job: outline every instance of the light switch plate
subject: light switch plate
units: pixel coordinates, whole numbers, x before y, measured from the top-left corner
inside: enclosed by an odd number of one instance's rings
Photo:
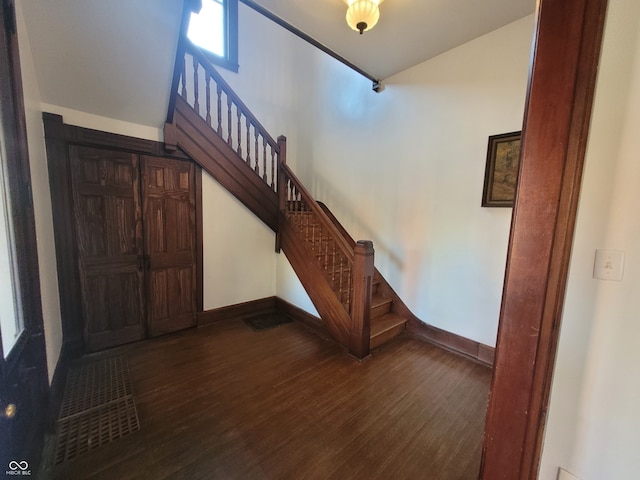
[[[615,250],[604,250],[598,249],[596,251],[594,264],[593,277],[597,279],[618,281],[622,281],[624,265],[624,252]]]

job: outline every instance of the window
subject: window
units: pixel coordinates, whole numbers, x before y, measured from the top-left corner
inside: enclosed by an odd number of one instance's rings
[[[42,324],[42,316],[34,215],[31,191],[25,117],[13,1],[1,1],[0,6],[0,113],[0,339],[0,396],[7,395],[13,381],[4,375],[17,365],[33,364],[40,364],[39,360],[34,360],[31,355],[40,355]]]
[[[236,72],[238,68],[238,11],[237,0],[202,0],[202,7],[199,13],[191,13],[187,33],[189,40],[209,54],[210,59],[215,63]]]
[[[5,181],[6,177],[4,168],[0,168],[0,289],[3,293],[0,299],[0,328],[2,339],[2,348],[5,358],[8,356],[24,328],[24,322],[19,300],[19,281],[17,275],[17,269],[14,234],[9,207],[9,201]],[[0,147],[1,167],[6,166]]]

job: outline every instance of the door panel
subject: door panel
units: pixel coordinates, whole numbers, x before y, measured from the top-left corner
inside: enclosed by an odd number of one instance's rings
[[[190,162],[150,157],[142,157],[145,239],[145,250],[148,256],[147,275],[147,299],[149,334],[154,336],[193,326],[196,320],[196,246],[195,223],[195,168]]]
[[[78,256],[87,349],[92,351],[144,338],[144,290],[142,216],[140,197],[138,157],[133,154],[87,147],[71,146],[70,155],[74,201],[74,213],[78,250]]]

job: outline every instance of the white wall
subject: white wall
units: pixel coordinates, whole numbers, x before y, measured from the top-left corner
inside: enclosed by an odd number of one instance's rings
[[[428,323],[489,345],[495,344],[511,213],[511,209],[480,208],[488,136],[521,129],[525,97],[533,19],[529,16],[388,79],[384,91],[367,102],[353,102],[359,95],[347,89],[340,102],[324,109],[318,101],[317,107],[322,116],[318,129],[324,133],[313,156],[314,190],[329,206],[356,238],[368,238],[374,241],[378,267],[414,313]]]
[[[155,141],[163,141],[163,135],[162,129],[156,126],[142,125],[116,119],[93,114],[43,102],[40,106],[43,112],[55,114],[62,116],[65,124],[83,127],[128,136]]]
[[[554,480],[559,466],[585,480],[624,480],[638,477],[640,470],[638,451],[640,424],[640,378],[635,369],[640,363],[638,340],[640,336],[640,317],[640,218],[637,213],[640,197],[637,185],[640,178],[640,164],[638,160],[637,133],[640,129],[640,3],[623,0],[610,0],[587,154],[559,346],[552,389],[551,401],[539,479]],[[596,248],[622,250],[626,252],[623,282],[596,280],[591,277]]]
[[[230,194],[204,172],[203,176],[204,306],[205,310],[276,295],[276,270],[275,237],[272,231],[258,220]],[[62,335],[50,194],[42,121],[42,111],[62,115],[66,124],[156,141],[162,141],[162,130],[153,125],[143,125],[83,112],[66,107],[41,102],[29,47],[27,34],[22,21],[22,13],[19,6],[18,11],[21,24],[20,43],[28,127],[29,144],[37,231],[48,366],[50,381],[57,363],[62,343]]]
[[[52,379],[59,356],[62,343],[61,315],[60,310],[52,213],[42,119],[40,108],[40,95],[29,43],[22,12],[21,3],[17,2],[16,13],[17,17],[20,57],[23,83],[32,190],[36,230],[42,307],[49,381]]]
[[[172,75],[183,1],[173,0],[119,0],[115,1],[93,0],[19,0],[26,19],[26,25],[32,46],[36,71],[40,84],[41,98],[43,102],[143,125],[161,126],[165,118]]]
[[[204,309],[206,310],[276,295],[276,256],[274,252],[275,238],[274,233],[260,221],[225,189],[205,172],[203,176],[203,239]],[[87,113],[60,106],[43,103],[38,105],[43,111],[62,115],[66,124],[156,141],[162,140],[162,130],[153,126],[137,124]]]
[[[203,173],[203,233],[204,257],[203,261],[204,291],[204,310],[212,309],[276,295],[276,271],[275,234],[231,194],[207,174]]]
[[[415,314],[425,322],[489,345],[495,345],[511,210],[480,208],[488,136],[521,129],[534,16],[529,16],[388,79],[383,93],[372,93],[370,82],[241,4],[240,9],[240,73],[222,72],[227,80],[273,135],[284,133],[289,138],[288,161],[315,196],[326,203],[355,238],[374,240],[377,266]],[[278,269],[278,295],[291,299],[300,298],[300,307],[308,300],[298,295],[299,287]]]

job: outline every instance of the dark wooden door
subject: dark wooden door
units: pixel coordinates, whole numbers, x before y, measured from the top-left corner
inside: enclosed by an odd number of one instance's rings
[[[139,158],[135,154],[95,148],[71,146],[70,157],[74,198],[74,215],[76,230],[83,313],[85,324],[85,339],[87,349],[92,351],[144,338],[144,288],[142,218],[139,181]]]
[[[175,331],[195,325],[197,308],[196,301],[196,251],[195,218],[195,167],[191,162],[152,157],[142,157],[143,183],[143,198],[144,238],[146,257],[146,273],[148,328],[149,335],[154,336]]]

